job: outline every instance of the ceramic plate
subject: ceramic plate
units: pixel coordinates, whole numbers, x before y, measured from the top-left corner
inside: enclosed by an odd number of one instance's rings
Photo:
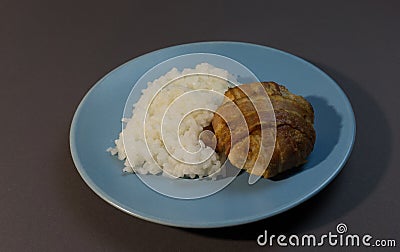
[[[344,165],[350,154],[355,139],[355,121],[351,104],[341,89],[327,74],[308,62],[288,53],[268,47],[238,42],[202,42],[171,47],[152,52],[134,59],[113,70],[94,85],[81,102],[73,118],[70,134],[70,144],[72,156],[78,171],[89,187],[103,199],[120,210],[132,215],[152,222],[181,227],[204,228],[229,226],[248,223],[272,216],[287,210],[305,201],[325,187],[338,173]],[[276,179],[262,179],[252,185],[248,185],[248,176],[245,172],[241,174],[222,190],[208,197],[190,200],[176,199],[161,195],[149,188],[134,174],[122,175],[123,163],[105,151],[112,145],[121,129],[121,120],[125,104],[130,92],[138,79],[147,71],[159,63],[171,58],[190,53],[210,53],[223,55],[239,62],[248,68],[262,81],[274,81],[284,85],[292,92],[303,96],[313,105],[315,112],[315,126],[317,137],[314,149],[306,164],[296,171]]]

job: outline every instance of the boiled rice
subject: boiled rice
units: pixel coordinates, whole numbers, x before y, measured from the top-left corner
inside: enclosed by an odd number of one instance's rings
[[[143,90],[140,98],[133,108],[132,118],[123,118],[122,121],[127,124],[115,141],[115,147],[107,149],[113,155],[117,155],[119,159],[125,161],[123,171],[128,172],[135,172],[141,174],[160,174],[172,177],[188,177],[193,178],[198,177],[215,176],[220,172],[223,160],[212,148],[206,146],[198,137],[205,126],[209,125],[213,117],[213,112],[219,107],[223,100],[223,95],[228,87],[227,79],[231,80],[234,78],[227,71],[202,62],[193,69],[185,69],[181,72],[174,68],[164,75],[148,84],[147,88]],[[190,113],[190,109],[204,108]]]

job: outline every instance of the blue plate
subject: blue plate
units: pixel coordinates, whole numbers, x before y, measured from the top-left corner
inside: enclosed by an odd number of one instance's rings
[[[132,60],[115,69],[99,81],[86,95],[80,104],[73,118],[70,134],[70,145],[72,156],[78,171],[84,180],[93,191],[108,203],[129,214],[150,221],[173,226],[199,228],[222,227],[248,223],[272,216],[294,207],[317,193],[335,177],[344,165],[351,152],[355,137],[355,119],[349,100],[340,88],[329,76],[313,65],[291,54],[271,48],[252,44],[233,42],[204,42],[176,46],[155,51]],[[229,57],[245,65],[262,81],[274,81],[284,85],[292,92],[303,96],[313,105],[315,112],[315,126],[317,138],[314,150],[303,167],[274,179],[263,179],[252,185],[248,185],[248,175],[243,173],[224,189],[208,197],[191,200],[176,199],[164,196],[145,186],[136,175],[122,175],[123,163],[105,151],[118,136],[121,126],[120,120],[122,116],[125,103],[134,84],[145,72],[157,64],[169,58],[189,53],[214,53]]]

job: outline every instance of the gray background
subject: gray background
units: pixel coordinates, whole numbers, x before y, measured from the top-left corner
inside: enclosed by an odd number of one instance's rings
[[[208,1],[161,3],[154,1],[12,1],[2,0],[0,4],[0,108],[1,112],[0,179],[0,251],[80,251],[195,250],[257,250],[256,237],[266,229],[271,234],[321,234],[333,231],[338,223],[345,222],[351,232],[369,233],[378,238],[395,238],[399,244],[399,145],[399,109],[400,37],[400,5],[398,1],[258,1]],[[198,230],[174,228],[151,223],[127,215],[104,202],[89,189],[76,171],[69,152],[69,126],[75,109],[89,88],[106,73],[128,60],[157,49],[184,43],[211,40],[227,40],[251,42],[284,50],[304,58],[319,66],[338,82],[348,96],[353,106],[357,122],[357,138],[350,160],[336,179],[318,195],[294,209],[269,219],[250,224],[230,228]],[[281,250],[276,246],[270,250]]]

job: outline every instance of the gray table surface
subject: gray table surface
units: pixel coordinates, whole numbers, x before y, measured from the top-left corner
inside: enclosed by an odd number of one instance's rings
[[[279,246],[259,248],[256,242],[257,237],[267,229],[270,234],[321,234],[333,231],[338,223],[345,222],[352,233],[370,233],[376,238],[393,238],[400,242],[399,160],[400,118],[399,114],[400,34],[400,3],[396,1],[195,1],[168,2],[144,1],[4,1],[0,2],[0,108],[1,112],[0,179],[0,251],[123,251],[170,250],[174,251],[233,250],[281,250]],[[230,228],[195,230],[163,226],[132,217],[114,208],[95,195],[85,184],[75,169],[69,150],[69,128],[75,109],[87,91],[99,78],[126,61],[153,50],[179,44],[212,40],[244,41],[278,48],[299,56],[319,66],[338,82],[348,96],[355,112],[357,124],[357,137],[351,158],[336,179],[318,195],[297,207],[277,216],[254,223]],[[311,248],[291,248],[307,251]]]

